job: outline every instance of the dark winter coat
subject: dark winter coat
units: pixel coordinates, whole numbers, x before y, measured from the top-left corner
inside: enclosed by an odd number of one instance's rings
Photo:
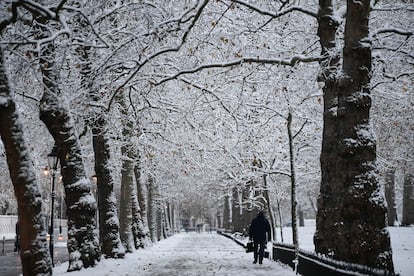
[[[265,242],[269,240],[271,235],[271,230],[270,225],[268,221],[265,217],[263,213],[259,213],[256,217],[256,218],[253,219],[249,229],[249,235],[250,239],[252,239],[257,242]]]

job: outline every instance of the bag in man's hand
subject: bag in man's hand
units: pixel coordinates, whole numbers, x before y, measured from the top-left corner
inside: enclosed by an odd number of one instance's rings
[[[253,252],[254,250],[254,248],[253,241],[249,241],[246,245],[246,253]]]

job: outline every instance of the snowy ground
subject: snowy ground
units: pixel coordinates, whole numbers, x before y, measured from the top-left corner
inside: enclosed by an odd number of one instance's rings
[[[104,276],[115,275],[199,275],[292,275],[290,269],[282,268],[276,263],[265,260],[263,266],[253,265],[251,253],[246,254],[241,246],[227,238],[214,234],[181,233],[177,234],[150,247],[127,255],[124,260],[103,260],[94,268],[72,273],[65,273],[68,265],[65,263],[55,267],[53,275],[85,275],[89,276],[96,275]],[[395,272],[403,276],[409,276],[414,275],[414,227],[388,227],[391,237],[391,242],[393,250],[393,259],[395,267]],[[315,230],[314,223],[303,227],[299,227],[299,241],[301,249],[313,251],[313,235]],[[291,243],[291,228],[284,228],[284,243]],[[278,232],[278,242],[282,241]],[[14,238],[14,234],[9,234],[10,238]],[[58,246],[65,246],[64,242]]]
[[[393,259],[395,270],[395,272],[403,276],[409,276],[414,275],[414,227],[388,227],[389,232],[390,232],[392,249],[393,251]],[[311,224],[311,225],[303,227],[299,227],[298,235],[300,248],[309,251],[314,252],[313,235],[315,231],[315,226]],[[283,232],[284,238],[284,243],[292,243],[291,228],[284,228]],[[278,236],[278,241],[281,242],[280,233],[279,231]]]
[[[103,276],[116,275],[184,275],[235,275],[239,276],[264,275],[284,276],[295,275],[288,267],[283,267],[278,263],[265,259],[262,265],[252,263],[253,259],[252,253],[245,253],[244,249],[233,241],[229,239],[214,233],[210,234],[206,233],[179,233],[148,248],[126,255],[125,259],[121,260],[106,260],[102,261],[95,267],[77,272],[65,273],[67,267],[67,263],[55,267],[53,275],[60,275],[77,276],[82,275],[86,276],[97,275]]]

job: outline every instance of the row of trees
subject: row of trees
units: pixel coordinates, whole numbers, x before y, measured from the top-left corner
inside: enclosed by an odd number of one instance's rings
[[[136,248],[144,246],[149,236],[153,242],[174,230],[179,210],[190,215],[193,205],[219,212],[218,207],[230,193],[247,193],[249,201],[243,203],[239,196],[227,208],[245,205],[249,208],[289,205],[295,223],[296,205],[295,192],[309,207],[314,206],[322,171],[321,196],[318,203],[318,230],[315,236],[316,251],[344,260],[393,269],[388,235],[385,229],[385,209],[380,199],[375,160],[375,141],[370,123],[371,90],[381,92],[397,86],[403,90],[412,78],[412,73],[393,74],[396,67],[410,68],[412,40],[412,32],[404,30],[405,25],[378,29],[369,36],[368,27],[381,27],[383,14],[409,13],[409,5],[401,1],[392,5],[349,1],[346,7],[335,1],[302,1],[264,1],[258,4],[251,1],[85,1],[37,2],[21,0],[1,3],[2,64],[1,87],[1,135],[18,204],[19,216],[26,230],[22,240],[27,252],[42,252],[35,258],[22,257],[25,274],[49,274],[51,270],[47,255],[44,229],[38,225],[42,220],[40,195],[32,162],[38,168],[42,167],[42,157],[53,144],[58,145],[67,209],[69,232],[70,271],[95,265],[101,255],[117,258]],[[406,149],[391,158],[380,156],[405,172],[410,172],[412,148],[411,142],[394,141]],[[97,175],[97,203],[92,195],[90,175]],[[389,153],[388,140],[379,139],[382,152]],[[375,221],[360,212],[368,209],[377,214]],[[376,111],[376,125],[382,125],[385,115]],[[99,240],[94,214],[99,210]],[[17,123],[16,102],[24,124]],[[402,135],[409,135],[409,129],[398,128]],[[379,245],[375,250],[367,252],[369,244]],[[322,143],[321,168],[317,161]],[[371,55],[375,66],[382,70],[371,70]],[[260,182],[259,193],[251,187]],[[401,110],[402,116],[409,107],[408,103]],[[41,124],[33,110],[39,111]],[[355,232],[359,224],[364,231]],[[30,138],[26,143],[22,139],[25,135]],[[356,243],[347,243],[352,236]],[[45,127],[51,135],[44,135]]]

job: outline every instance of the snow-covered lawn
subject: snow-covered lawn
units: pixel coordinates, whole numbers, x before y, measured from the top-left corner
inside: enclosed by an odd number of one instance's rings
[[[393,259],[395,270],[395,272],[403,276],[409,276],[414,275],[414,227],[387,227],[390,233],[393,252]],[[314,251],[313,236],[315,229],[314,223],[310,222],[308,226],[303,227],[299,227],[298,231],[300,248],[312,252]],[[286,243],[292,243],[292,234],[290,226],[283,229],[284,241]],[[278,240],[280,243],[280,232],[278,232]]]
[[[235,275],[239,276],[264,275],[282,276],[296,275],[287,267],[283,267],[278,263],[265,259],[263,265],[253,264],[253,258],[252,253],[245,253],[244,249],[233,241],[227,238],[214,233],[210,234],[206,233],[179,233],[148,248],[126,255],[125,259],[119,260],[102,260],[96,267],[88,269],[84,269],[78,272],[65,273],[68,265],[65,263],[54,268],[54,275],[60,275],[77,276],[82,275],[87,276],[98,275],[102,276],[117,275],[165,275],[169,276],[178,275]]]

